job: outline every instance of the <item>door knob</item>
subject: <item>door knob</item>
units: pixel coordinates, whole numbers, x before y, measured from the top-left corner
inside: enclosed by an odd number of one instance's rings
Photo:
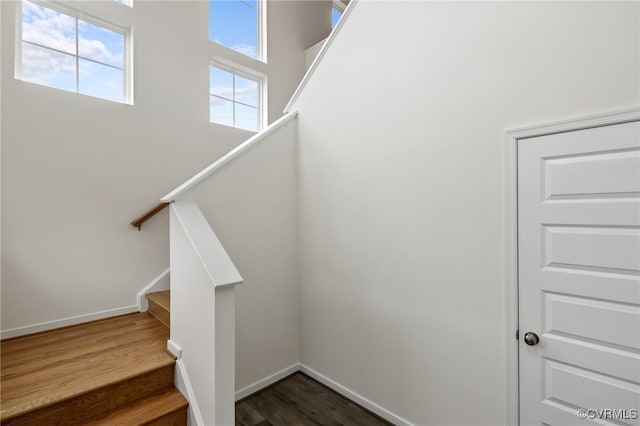
[[[524,336],[524,342],[528,345],[533,346],[538,344],[540,339],[539,339],[538,335],[532,332],[526,332]]]

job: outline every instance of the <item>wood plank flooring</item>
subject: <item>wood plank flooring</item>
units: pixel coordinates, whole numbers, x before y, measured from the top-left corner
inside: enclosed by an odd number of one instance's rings
[[[362,408],[353,402],[302,373],[298,372],[267,388],[236,403],[236,426],[243,426],[294,426],[320,425],[335,426],[339,425],[348,426],[384,426],[390,424]]]
[[[166,341],[169,336],[169,329],[147,313],[128,315],[8,340],[0,342],[1,361],[0,420],[5,425],[20,417],[31,416],[29,421],[38,425],[40,415],[50,418],[55,414],[65,419],[64,424],[70,424],[73,416],[80,424],[86,418],[118,408],[140,397],[169,391],[173,386],[174,359],[165,350]]]

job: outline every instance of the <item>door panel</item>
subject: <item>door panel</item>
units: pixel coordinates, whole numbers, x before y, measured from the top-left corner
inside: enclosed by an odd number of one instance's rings
[[[545,359],[560,359],[570,352],[574,358],[579,360],[580,366],[586,369],[599,372],[603,374],[615,377],[622,377],[632,382],[640,382],[640,370],[637,366],[638,360],[637,356],[626,348],[618,348],[611,345],[607,346],[598,341],[579,340],[574,338],[556,334],[549,333],[545,338]]]
[[[634,228],[600,227],[590,227],[578,226],[570,227],[543,225],[544,237],[545,266],[563,266],[568,269],[576,269],[587,268],[591,271],[598,272],[606,272],[638,275],[640,272],[638,262],[640,258],[640,229]],[[590,250],[584,250],[587,246]]]
[[[638,280],[636,276],[607,272],[598,272],[590,270],[583,270],[572,268],[550,267],[543,267],[540,274],[542,291],[570,294],[625,303],[640,305],[640,293],[638,289]]]
[[[634,148],[629,150],[613,150],[597,153],[571,155],[560,157],[548,157],[543,159],[545,179],[545,200],[568,200],[629,197],[637,198],[640,191],[640,182],[633,172],[640,167],[640,152]]]
[[[556,403],[551,400],[545,400],[541,406],[541,411],[542,425],[570,425],[575,423],[576,414],[576,410],[561,404]],[[583,419],[580,424],[585,426],[609,424],[598,420],[586,419]]]
[[[519,327],[521,337],[527,332],[535,332],[540,338],[538,345],[530,346],[519,339],[520,392],[520,420],[522,425],[609,424],[640,425],[640,419],[579,419],[577,409],[599,409],[626,410],[625,415],[640,407],[640,124],[633,122],[518,140],[518,225]]]
[[[558,401],[578,407],[592,407],[596,408],[605,407],[637,407],[637,399],[640,388],[637,384],[633,384],[626,381],[597,373],[592,371],[544,359],[544,396],[546,400]],[[629,419],[629,425],[640,425],[639,419]]]
[[[543,306],[544,318],[542,329],[545,334],[551,333],[565,335],[570,335],[575,339],[597,341],[604,346],[608,344],[622,346],[636,350],[640,349],[640,334],[629,333],[627,328],[621,328],[619,324],[629,324],[640,323],[640,311],[635,306],[593,299],[544,292],[545,300]]]

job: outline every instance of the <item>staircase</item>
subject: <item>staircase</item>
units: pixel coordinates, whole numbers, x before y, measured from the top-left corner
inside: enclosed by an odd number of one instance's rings
[[[137,313],[12,339],[0,342],[1,359],[0,420],[1,425],[187,425],[187,402],[174,386],[174,358],[165,350],[169,332],[168,293],[149,295],[150,313]]]

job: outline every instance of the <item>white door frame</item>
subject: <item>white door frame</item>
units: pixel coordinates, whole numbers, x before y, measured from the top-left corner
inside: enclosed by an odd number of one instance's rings
[[[630,108],[613,112],[597,114],[536,125],[509,129],[505,130],[505,194],[506,198],[505,207],[506,236],[505,245],[505,263],[506,267],[505,286],[505,302],[506,328],[505,332],[506,346],[506,382],[505,425],[519,425],[519,383],[518,342],[515,337],[518,329],[518,248],[517,171],[517,152],[519,140],[533,137],[622,123],[640,120],[640,108]]]

